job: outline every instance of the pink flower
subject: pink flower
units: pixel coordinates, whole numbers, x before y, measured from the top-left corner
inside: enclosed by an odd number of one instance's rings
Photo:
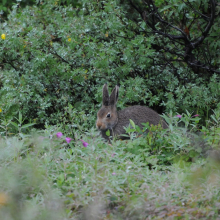
[[[180,118],[183,116],[179,115],[174,116]]]
[[[114,173],[113,171],[112,175],[116,175],[115,171]]]
[[[83,140],[80,140],[85,148],[86,147],[88,146],[88,143]]]
[[[198,114],[197,114],[192,117],[198,117],[200,115]]]
[[[114,153],[110,156],[114,157],[115,155],[115,153]]]
[[[70,142],[72,139],[68,137],[65,138],[65,139],[67,143],[71,143]]]
[[[59,132],[56,134],[57,138],[61,138],[63,136],[62,132]]]

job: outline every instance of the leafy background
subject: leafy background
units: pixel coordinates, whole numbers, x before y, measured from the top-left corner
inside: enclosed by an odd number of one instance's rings
[[[105,81],[109,83],[110,88],[116,84],[120,84],[120,91],[119,108],[133,104],[149,105],[160,113],[172,111],[183,112],[187,110],[199,114],[203,119],[207,118],[218,105],[219,101],[219,86],[218,73],[201,70],[199,73],[189,67],[186,62],[178,61],[178,57],[173,56],[170,52],[176,45],[165,37],[158,36],[154,33],[149,34],[150,30],[139,16],[127,2],[114,1],[102,2],[84,1],[80,3],[63,1],[51,1],[45,2],[37,1],[37,5],[25,7],[14,5],[12,11],[8,16],[6,21],[1,23],[1,31],[6,34],[6,39],[1,41],[0,45],[1,49],[0,53],[2,70],[1,79],[1,108],[5,114],[14,115],[18,114],[18,109],[31,120],[36,119],[41,128],[46,122],[55,124],[63,120],[64,108],[70,104],[78,111],[84,110],[94,125],[95,113],[100,106],[101,96],[101,88]],[[203,50],[208,54],[215,68],[219,65],[219,55],[215,52],[219,47],[219,41],[217,37],[219,21],[217,16],[209,34],[196,52]],[[177,23],[185,10],[191,11],[184,3],[177,7],[178,1],[160,3],[156,0],[156,4],[160,6],[160,11],[165,14],[168,21],[172,19]],[[169,51],[155,49],[155,44],[160,45],[164,43],[168,45]],[[195,40],[202,34],[193,28],[191,34]],[[187,15],[191,22],[194,11]],[[195,8],[200,2],[193,1]],[[204,1],[206,8],[209,1]],[[163,62],[165,56],[168,62]],[[130,14],[135,19],[131,19]],[[170,56],[172,61],[168,61]]]

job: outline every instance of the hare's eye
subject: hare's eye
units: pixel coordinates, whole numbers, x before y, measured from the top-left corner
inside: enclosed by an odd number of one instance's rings
[[[111,118],[109,117],[111,116],[109,112],[106,117],[109,118]]]

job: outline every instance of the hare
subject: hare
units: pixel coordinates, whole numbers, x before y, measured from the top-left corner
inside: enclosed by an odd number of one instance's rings
[[[129,119],[131,119],[137,125],[141,128],[143,127],[142,123],[150,122],[148,123],[155,125],[161,124],[164,129],[168,127],[164,120],[153,110],[147,107],[138,105],[134,106],[128,107],[118,112],[116,106],[117,103],[119,90],[119,86],[116,85],[109,98],[107,83],[103,87],[103,97],[102,106],[100,110],[98,111],[97,116],[96,126],[101,132],[102,137],[109,141],[109,137],[106,135],[106,131],[109,130],[111,136],[115,137],[115,136],[121,139],[128,139],[122,135],[126,133],[124,127],[128,127],[130,122]]]

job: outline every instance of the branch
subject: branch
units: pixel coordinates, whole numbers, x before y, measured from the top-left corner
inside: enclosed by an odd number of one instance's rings
[[[184,62],[185,62],[192,68],[195,73],[199,74],[199,68],[207,70],[209,72],[213,72],[220,73],[219,70],[216,70],[212,67],[208,57],[203,50],[202,59],[204,63],[200,62],[200,59],[195,57],[196,56],[192,53],[194,49],[198,50],[198,46],[203,43],[204,40],[207,36],[214,22],[215,10],[216,7],[215,0],[209,0],[209,6],[211,11],[209,17],[203,14],[195,9],[188,0],[182,0],[186,5],[190,7],[191,10],[200,15],[200,16],[196,15],[191,22],[189,27],[191,27],[194,22],[198,19],[203,19],[207,22],[208,18],[208,22],[204,30],[205,31],[200,30],[201,32],[200,37],[191,41],[187,36],[187,35],[182,29],[177,27],[168,21],[164,20],[163,16],[161,16],[157,8],[154,3],[154,0],[143,0],[143,10],[141,9],[142,5],[139,6],[134,4],[133,0],[129,0],[131,5],[140,15],[143,20],[152,31],[146,33],[158,34],[161,38],[162,42],[159,42],[155,44],[152,44],[152,48],[158,51],[163,50],[171,54],[176,55]],[[175,35],[167,33],[166,27],[170,27],[167,30],[174,29],[180,33],[180,35]],[[171,40],[170,44],[174,45],[174,48],[170,49],[171,48],[166,47],[167,42],[163,41],[163,37]],[[158,29],[156,25],[158,22],[162,26],[162,30]],[[169,60],[172,62],[173,59]],[[154,37],[157,39],[157,36]],[[178,47],[175,45],[178,44]]]
[[[217,70],[209,67],[209,66],[204,65],[206,64],[201,64],[199,65],[194,62],[188,62],[188,64],[192,66],[197,67],[204,69],[205,69],[211,72],[215,72],[220,74],[220,71]]]
[[[198,42],[192,43],[192,47],[194,48],[201,44],[205,38],[208,34],[208,33],[210,30],[212,26],[214,21],[215,9],[215,4],[214,0],[210,0],[211,10],[211,17],[209,18],[209,22],[205,29],[205,31],[204,31],[202,36],[196,41]]]
[[[182,33],[182,34],[187,40],[187,35],[184,33],[186,32],[184,32],[180,29],[172,25],[166,21],[164,21],[158,12],[158,10],[154,4],[153,2],[152,2],[154,9],[154,10],[158,13],[154,15],[159,19],[160,22],[164,23],[173,28]]]
[[[172,40],[176,39],[178,40],[182,39],[183,40],[188,41],[187,36],[182,30],[164,20],[163,20],[158,11],[158,10],[154,4],[152,0],[151,3],[153,7],[153,10],[150,11],[150,14],[147,15],[146,11],[143,11],[143,12],[138,9],[131,0],[129,0],[132,6],[138,11],[142,18],[146,23],[154,32],[166,37],[167,37]],[[171,27],[182,33],[182,35],[176,35],[168,34],[164,32],[158,30],[154,25],[150,23],[146,17],[149,17],[151,14],[155,16],[160,22],[166,24]],[[148,3],[148,7],[150,8],[150,6]],[[147,4],[146,2],[145,4]]]
[[[209,19],[211,18],[201,13],[194,8],[188,0],[186,0],[186,2],[183,0],[181,1],[186,4],[188,6],[195,12],[202,16],[203,17],[207,19]]]

